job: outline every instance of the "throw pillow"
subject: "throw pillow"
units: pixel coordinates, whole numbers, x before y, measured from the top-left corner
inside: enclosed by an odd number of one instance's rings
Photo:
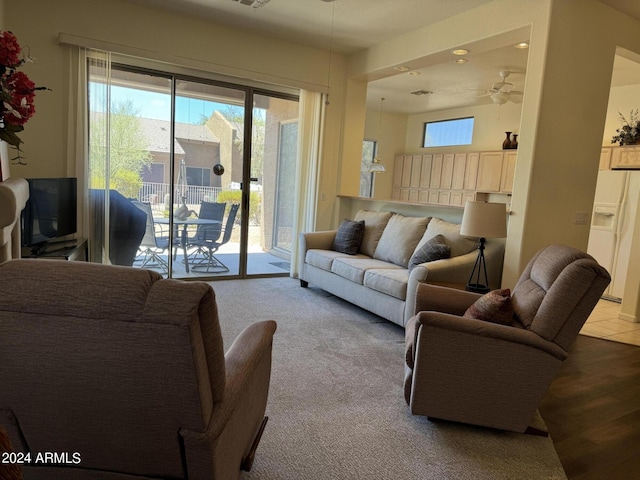
[[[513,308],[510,293],[510,289],[501,289],[491,291],[481,297],[472,305],[464,313],[463,317],[481,320],[506,325],[511,325],[513,317]]]
[[[434,237],[440,233],[444,238],[444,242],[451,247],[451,257],[456,257],[470,252],[478,248],[478,239],[472,237],[460,236],[460,224],[453,223],[434,217],[429,223],[423,237],[420,242],[419,245]]]
[[[360,248],[360,252],[373,258],[374,253],[385,227],[392,215],[392,212],[382,212],[361,210],[356,213],[354,220],[358,221],[364,220],[365,222],[364,236]]]
[[[382,261],[389,262],[402,267],[406,268],[413,253],[418,243],[422,237],[431,217],[408,217],[396,213],[391,217],[384,230],[374,253],[374,258]]]
[[[443,236],[439,234],[429,240],[415,250],[409,262],[408,268],[410,273],[417,265],[427,262],[435,261],[436,260],[449,258],[451,255],[451,250],[449,246],[445,244]]]
[[[364,234],[364,220],[358,221],[353,221],[346,219],[341,222],[333,243],[333,250],[351,255],[357,254],[361,244]]]

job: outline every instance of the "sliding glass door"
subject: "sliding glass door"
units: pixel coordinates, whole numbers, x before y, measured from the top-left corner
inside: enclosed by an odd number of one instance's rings
[[[92,260],[152,269],[174,278],[220,278],[256,275],[287,274],[289,270],[297,148],[298,99],[262,91],[258,93],[250,88],[112,64],[107,76],[101,67],[89,68],[89,102],[90,194],[93,219]]]

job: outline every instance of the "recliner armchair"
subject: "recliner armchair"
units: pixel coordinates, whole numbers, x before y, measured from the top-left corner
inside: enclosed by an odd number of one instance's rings
[[[609,273],[586,253],[568,246],[553,245],[543,249],[533,257],[521,275],[512,293],[514,316],[512,326],[462,317],[465,312],[481,295],[475,293],[427,284],[418,285],[416,312],[406,327],[405,398],[413,414],[524,433],[531,424],[539,403],[568,353],[569,348],[610,281]]]
[[[213,479],[237,479],[242,468],[249,470],[264,424],[271,368],[272,338],[277,326],[274,321],[257,322],[247,327],[224,354],[214,290],[206,283],[164,279],[156,272],[135,268],[53,260],[12,260],[0,266],[0,425],[6,429],[16,452],[32,452],[32,463],[23,465],[25,478],[34,479]],[[56,462],[36,463],[37,452],[56,452],[69,454]]]

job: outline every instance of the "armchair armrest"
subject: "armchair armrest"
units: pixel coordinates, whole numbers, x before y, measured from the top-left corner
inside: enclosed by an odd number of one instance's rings
[[[223,400],[213,407],[209,424],[203,433],[181,428],[180,433],[184,440],[187,457],[187,465],[200,463],[214,452],[216,456],[210,471],[215,473],[214,478],[232,478],[232,472],[237,472],[244,456],[248,453],[261,425],[266,407],[271,371],[272,340],[278,324],[274,321],[270,320],[254,323],[245,328],[235,340],[225,355],[226,378]],[[196,457],[195,461],[189,461],[189,456]]]

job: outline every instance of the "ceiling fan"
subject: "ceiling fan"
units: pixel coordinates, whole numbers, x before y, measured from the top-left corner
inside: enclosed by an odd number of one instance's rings
[[[499,72],[501,81],[493,84],[490,90],[487,90],[482,96],[489,96],[493,102],[500,105],[510,101],[521,104],[523,92],[513,90],[514,85],[506,80],[512,72],[504,70]]]

